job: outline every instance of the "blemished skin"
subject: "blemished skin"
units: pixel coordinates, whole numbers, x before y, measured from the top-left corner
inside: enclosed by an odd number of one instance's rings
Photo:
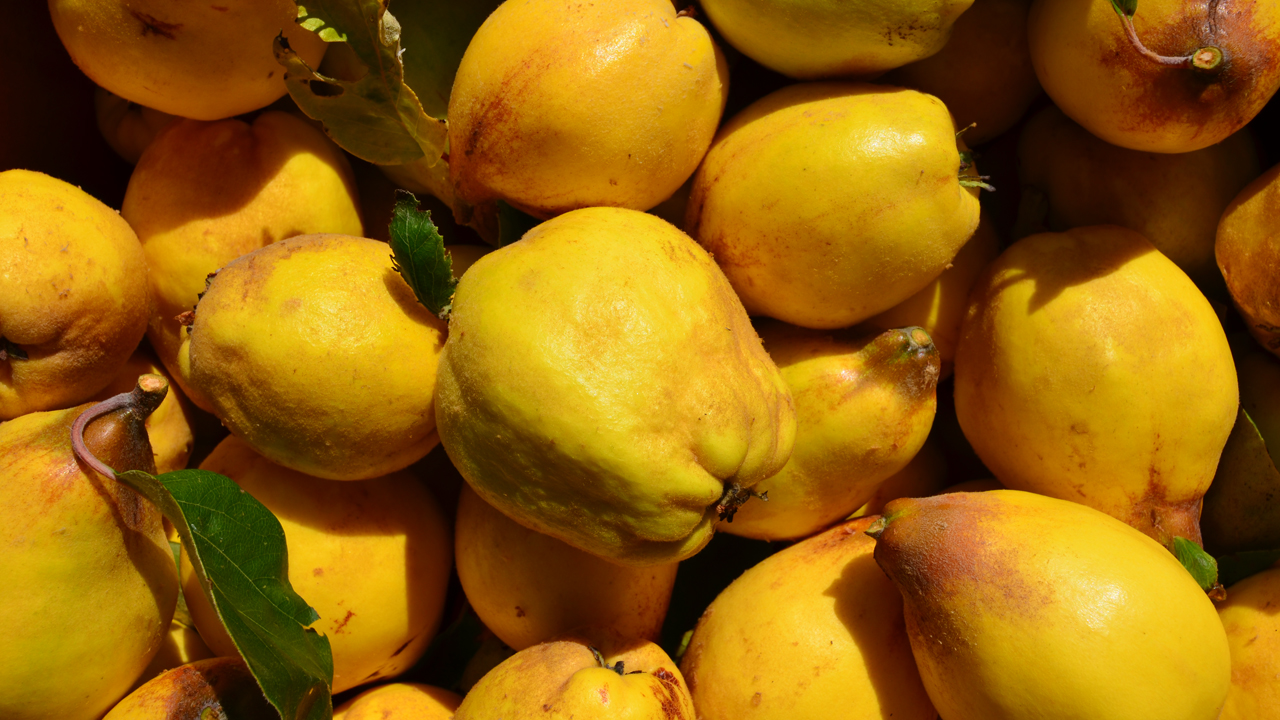
[[[1227,600],[1217,608],[1229,642],[1232,668],[1232,682],[1220,720],[1275,720],[1280,717],[1280,627],[1280,570],[1274,567],[1233,584],[1227,591]]]
[[[137,689],[118,703],[102,720],[172,720],[176,718],[266,718],[278,714],[265,698],[257,682],[242,658],[225,656],[198,660],[176,668],[157,677]]]
[[[700,4],[714,26],[732,46],[763,65],[791,77],[804,80],[855,77],[868,78],[934,54],[945,45],[957,18],[971,6],[973,0],[875,0],[853,3],[836,0],[706,0]]]
[[[622,717],[631,720],[695,720],[695,713],[690,693],[676,664],[658,646],[650,642],[626,638],[598,629],[586,629],[525,649],[502,662],[471,688],[454,716],[454,720],[603,720]]]
[[[1183,57],[1209,46],[1220,50],[1223,61],[1212,70],[1166,65],[1145,57],[1130,41],[1111,0],[1033,0],[1028,20],[1028,39],[1037,76],[1048,95],[1065,114],[1108,143],[1135,150],[1166,153],[1190,152],[1220,142],[1249,123],[1280,86],[1280,3],[1245,0],[1143,0],[1132,20],[1138,40],[1151,52],[1168,57]]]
[[[478,495],[518,522],[597,555],[628,564],[664,564],[692,556],[710,540],[721,499],[735,486],[746,489],[776,472],[788,458],[796,434],[791,395],[725,278],[705,250],[667,222],[647,214],[619,208],[590,208],[567,213],[530,230],[521,240],[483,256],[466,272],[455,293],[447,343],[438,368],[437,427],[447,454]]]
[[[289,549],[289,583],[321,616],[312,628],[328,637],[333,656],[335,694],[359,685],[392,677],[411,667],[426,650],[441,622],[453,553],[445,516],[424,484],[407,470],[360,482],[328,481],[284,468],[262,457],[232,435],[221,442],[200,467],[229,477],[272,512],[281,523]],[[207,599],[184,551],[182,558],[182,584],[193,621],[207,645],[219,655],[239,655]]]
[[[1280,233],[1277,229],[1277,220],[1280,216],[1280,164],[1268,170],[1242,190],[1230,203],[1219,221],[1215,246],[1215,257],[1236,306],[1244,317],[1254,338],[1273,354],[1280,358],[1280,270]]]
[[[178,596],[178,576],[159,510],[124,484],[97,474],[73,455],[70,428],[89,404],[63,410],[30,413],[0,424],[0,525],[0,571],[15,587],[32,590],[0,594],[0,609],[14,626],[0,637],[0,716],[8,720],[96,720],[124,696],[151,661],[170,625]],[[99,460],[118,471],[155,469],[143,422],[146,414],[128,406],[90,422],[85,431],[86,446]]]
[[[939,99],[913,90],[860,83],[823,82],[794,84],[755,102],[724,125],[695,176],[685,219],[685,230],[713,254],[749,312],[808,328],[829,329],[850,326],[906,300],[940,275],[977,228],[979,220],[978,188],[962,186],[962,174],[975,172],[971,165],[962,171],[961,149],[950,113]]]
[[[797,435],[791,458],[780,472],[758,483],[753,490],[769,496],[767,501],[752,500],[744,504],[729,522],[721,522],[719,531],[757,539],[776,540],[808,537],[849,515],[871,498],[880,483],[907,465],[928,437],[936,409],[936,385],[939,372],[938,353],[926,331],[918,327],[897,329],[862,337],[800,328],[766,320],[758,325],[766,348],[790,388],[797,412]]]
[[[284,70],[273,57],[272,40],[282,32],[291,47],[312,67],[318,66],[328,43],[296,23],[298,8],[288,0],[222,0],[218,3],[175,3],[164,0],[48,0],[49,8],[58,34],[77,66],[100,86],[127,100],[177,116],[202,120],[218,120],[262,108],[285,95]]]
[[[1130,523],[1166,546],[1177,536],[1200,542],[1200,507],[1235,419],[1239,396],[1235,369],[1225,333],[1212,306],[1188,276],[1137,232],[1111,225],[1032,235],[1014,244],[989,266],[972,290],[955,360],[955,405],[961,429],[983,462],[1005,486],[1083,503]]]
[[[17,169],[0,172],[0,277],[7,279],[0,287],[0,422],[36,411],[60,409],[84,402],[108,385],[121,370],[142,339],[150,306],[147,286],[148,268],[134,231],[115,211],[78,188],[42,173]]]
[[[1212,602],[1172,553],[1131,526],[1081,504],[1026,492],[996,489],[890,501],[881,520],[866,531],[877,539],[873,557],[902,593],[907,634],[925,687],[940,715],[951,720],[989,720],[1093,718],[1097,720],[1215,720],[1222,708],[1232,676],[1227,639]]]
[[[626,637],[658,641],[676,577],[677,563],[637,567],[615,564],[523,526],[494,509],[464,484],[460,495],[455,523],[455,566],[465,595],[482,623],[508,646],[518,651],[583,625],[609,627]]]
[[[669,197],[693,173],[716,132],[728,93],[728,68],[704,25],[681,12],[668,0],[612,0],[608,3],[562,3],[554,0],[502,3],[475,33],[458,68],[449,101],[449,173],[459,199],[474,205],[500,199],[537,217],[546,218],[580,207],[609,206],[647,210]]]
[[[272,461],[310,475],[335,480],[363,480],[402,469],[426,455],[437,443],[433,395],[437,360],[444,342],[446,324],[421,305],[404,279],[392,268],[387,244],[366,238],[332,234],[295,236],[266,246],[223,266],[200,299],[182,349],[188,353],[191,385],[229,430]]]
[[[787,547],[745,572],[717,596],[700,618],[681,665],[702,720],[734,720],[750,717],[760,720],[825,720],[836,717],[936,720],[937,715],[924,689],[907,640],[901,595],[872,559],[875,542],[864,532],[878,516],[856,519]]]
[[[194,308],[208,281],[208,275],[239,257],[268,244],[303,233],[337,233],[360,236],[363,229],[352,171],[341,150],[319,130],[291,114],[268,110],[249,122],[236,119],[213,122],[178,120],[161,130],[142,154],[130,178],[120,213],[137,232],[149,269],[148,282],[154,303],[146,332],[158,356],[183,391],[199,407],[212,412],[212,404],[193,389],[183,343],[190,338],[178,317]]]

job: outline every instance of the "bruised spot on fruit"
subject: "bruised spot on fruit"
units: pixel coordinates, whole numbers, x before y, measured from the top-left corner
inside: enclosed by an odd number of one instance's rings
[[[652,674],[659,682],[659,686],[662,691],[661,695],[657,698],[660,702],[664,717],[670,720],[681,719],[693,720],[685,712],[684,704],[680,702],[680,681],[674,674],[662,667],[655,670]]]
[[[155,35],[172,40],[176,40],[176,33],[183,27],[183,23],[170,23],[162,21],[151,15],[130,9],[130,14],[142,24],[142,36]]]
[[[398,648],[390,657],[393,658],[399,655],[410,646],[410,644],[417,638],[415,637],[407,641]]]
[[[338,634],[343,633],[346,626],[355,615],[353,611],[348,610],[345,616],[341,620],[335,621],[333,633]]]
[[[1216,47],[1224,53],[1222,63],[1212,71],[1160,65],[1141,55],[1121,32],[1115,33],[1111,47],[1104,51],[1103,64],[1129,77],[1124,86],[1134,89],[1135,95],[1124,113],[1114,119],[1128,132],[1158,131],[1170,124],[1212,128],[1230,127],[1230,133],[1243,126],[1267,99],[1266,84],[1280,69],[1280,54],[1265,52],[1269,45],[1255,40],[1253,3],[1212,2],[1208,21],[1198,15],[1204,4],[1187,4],[1189,12],[1158,27],[1143,27],[1140,40],[1153,52],[1169,56],[1189,56],[1206,47]]]
[[[1183,537],[1199,545],[1203,545],[1199,524],[1203,499],[1200,493],[1189,499],[1169,499],[1167,483],[1163,478],[1161,469],[1153,462],[1148,469],[1149,479],[1142,496],[1131,497],[1132,509],[1128,518],[1119,518],[1167,547],[1171,547],[1175,537]]]

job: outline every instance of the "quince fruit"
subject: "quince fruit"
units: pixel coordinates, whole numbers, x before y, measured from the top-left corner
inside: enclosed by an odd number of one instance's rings
[[[520,523],[602,557],[629,564],[658,564],[684,559],[705,546],[721,513],[745,497],[745,490],[779,470],[789,457],[796,430],[791,395],[728,283],[708,253],[666,221],[638,211],[615,208],[590,208],[569,212],[532,229],[522,239],[482,257],[463,275],[455,294],[447,342],[440,358],[436,409],[440,440],[459,471],[481,498]]]

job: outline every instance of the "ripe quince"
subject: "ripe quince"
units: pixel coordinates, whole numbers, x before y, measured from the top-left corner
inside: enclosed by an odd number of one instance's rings
[[[481,257],[459,281],[439,370],[436,413],[440,438],[453,462],[478,495],[516,521],[592,553],[628,564],[660,564],[695,554],[709,540],[722,509],[746,496],[743,491],[779,470],[790,454],[796,430],[791,395],[728,283],[708,253],[666,221],[638,211],[615,208],[588,208],[567,213],[533,228],[521,240]]]

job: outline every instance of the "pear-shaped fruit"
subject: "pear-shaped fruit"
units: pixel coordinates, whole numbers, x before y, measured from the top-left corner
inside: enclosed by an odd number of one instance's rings
[[[212,279],[195,312],[186,349],[193,391],[210,402],[215,415],[236,435],[272,461],[317,477],[341,480],[368,479],[404,468],[427,454],[436,444],[433,392],[437,357],[444,343],[445,325],[416,300],[411,288],[392,267],[388,245],[374,240],[344,235],[303,235],[274,243],[229,263]]]
[[[955,361],[955,407],[964,434],[987,467],[1006,486],[1084,503],[1132,524],[1168,546],[1176,535],[1199,541],[1200,507],[1235,419],[1238,397],[1235,370],[1225,334],[1211,305],[1182,271],[1138,233],[1116,226],[1094,226],[1027,237],[1007,249],[987,270],[972,291]]]
[[[1231,685],[1220,720],[1280,720],[1280,613],[1276,613],[1280,598],[1280,568],[1272,567],[1228,587],[1226,601],[1217,608],[1229,642],[1232,672]]]
[[[415,683],[389,683],[363,692],[334,709],[333,720],[452,720],[455,712],[462,699],[457,694],[441,688]]]
[[[741,575],[708,606],[693,633],[681,666],[702,720],[827,720],[831,718],[890,718],[905,720],[934,720],[937,716],[917,672],[904,626],[902,597],[873,560],[874,541],[863,533],[876,518],[861,518],[838,526],[777,552]]]
[[[879,484],[906,466],[928,437],[936,408],[936,386],[939,369],[938,353],[927,332],[917,327],[891,330],[867,337],[853,337],[774,323],[761,323],[760,332],[766,348],[792,393],[797,415],[796,439],[792,455],[781,471],[757,484],[752,490],[768,497],[766,502],[748,501],[718,529],[740,536],[771,540],[805,538],[849,515],[871,498]]]
[[[1222,215],[1218,226],[1215,247],[1215,257],[1234,302],[1247,323],[1251,334],[1272,353],[1280,358],[1280,280],[1280,205],[1280,163],[1248,185],[1231,202]]]
[[[35,411],[58,409],[86,401],[115,378],[142,338],[149,309],[146,262],[133,230],[115,211],[76,187],[41,173],[15,169],[0,173],[0,301],[0,421]]]
[[[121,482],[98,475],[74,456],[70,428],[87,405],[65,410],[30,413],[0,424],[0,572],[10,590],[0,593],[0,611],[11,625],[0,637],[0,716],[6,720],[96,720],[125,694],[155,655],[170,624],[178,594],[178,575],[158,510]],[[89,423],[85,430],[86,445],[97,458],[116,470],[155,470],[143,420],[160,401],[167,386],[159,376],[149,376],[148,388],[124,406]]]
[[[923,682],[940,715],[948,720],[1216,720],[1224,702],[1231,675],[1226,637],[1212,602],[1172,554],[1134,528],[1080,504],[1020,491],[993,490],[890,501],[882,520],[867,531],[877,537],[874,558],[903,593],[907,633]]]
[[[532,720],[545,718],[585,720],[624,718],[631,720],[694,720],[695,716],[690,694],[675,663],[654,643],[628,639],[605,631],[587,630],[527,648],[495,667],[470,690],[454,716],[454,720]]]
[[[182,120],[161,131],[138,162],[130,178],[121,213],[139,235],[149,272],[149,282],[154,304],[146,332],[159,357],[180,387],[201,408],[212,411],[211,403],[192,390],[186,353],[180,349],[188,337],[179,317],[192,309],[205,289],[208,275],[235,259],[272,242],[304,233],[338,233],[362,235],[362,225],[350,166],[339,148],[319,130],[293,115],[272,110],[258,115],[251,123],[236,119],[213,122]]]
[[[478,29],[464,53],[449,96],[449,170],[458,198],[474,205],[499,199],[543,219],[576,208],[604,205],[647,210],[670,196],[696,169],[714,135],[727,97],[727,66],[707,31],[696,19],[677,11],[671,0],[612,0],[606,3],[564,3],[557,0],[514,0],[503,3]]]
[[[271,511],[281,523],[289,549],[289,583],[321,615],[313,628],[328,636],[334,662],[333,693],[375,680],[392,677],[409,668],[424,653],[441,620],[453,554],[444,515],[425,486],[407,470],[360,482],[328,481],[284,468],[262,457],[233,435],[220,442],[200,468],[227,476]],[[182,558],[182,582],[192,619],[209,647],[220,655],[239,655],[208,600],[184,552]]]
[[[283,34],[287,42],[312,67],[317,66],[326,49],[326,42],[297,23],[299,11],[291,0],[221,0],[217,3],[172,3],[165,0],[47,0],[56,29],[73,60],[97,84],[130,101],[188,119],[216,120],[260,109],[285,95],[284,70],[276,61],[271,45],[275,36]]]
[[[640,567],[620,565],[579,550],[557,539],[526,528],[495,509],[464,485],[459,501],[455,529],[455,556],[459,579],[469,603],[485,626],[513,650],[521,650],[583,625],[609,628],[623,636],[654,641],[658,640],[675,582],[677,563]]]
[[[246,664],[238,657],[216,657],[193,662],[157,676],[120,701],[102,720],[172,720],[177,717],[198,720],[218,718],[253,720],[263,720],[279,716],[266,699]]]
[[[955,21],[974,0],[869,0],[853,3],[830,0],[705,0],[700,4],[715,27],[735,49],[769,68],[799,80],[853,76],[868,77],[937,53],[945,44]]]
[[[707,252],[667,222],[634,210],[589,207],[538,225],[519,241],[484,256],[469,269],[458,285],[438,378],[437,415],[440,438],[454,464],[481,497],[518,522],[600,556],[633,564],[663,564],[693,555],[709,540],[722,505],[781,468],[791,451],[796,426],[790,394],[727,281]]]
[[[1117,224],[1139,232],[1204,288],[1222,289],[1214,259],[1215,236],[1220,218],[1233,198],[1259,174],[1257,152],[1251,133],[1245,129],[1212,146],[1186,153],[1162,154],[1125,149],[1102,141],[1066,116],[1053,105],[1038,113],[1025,124],[1019,141],[1020,181],[1043,192],[1049,206],[1048,228],[1055,231],[1098,224]]]
[[[1251,0],[1145,0],[1120,3],[1113,0],[1033,0],[1028,21],[1028,34],[1032,60],[1043,88],[1062,111],[1093,134],[1113,145],[1148,152],[1177,153],[1191,152],[1220,142],[1250,122],[1280,86],[1280,3]],[[1137,9],[1127,20],[1119,9],[1127,5]]]
[[[802,83],[774,92],[740,112],[721,129],[695,177],[685,220],[686,230],[716,258],[749,312],[805,327],[827,329],[849,326],[895,305],[922,289],[943,271],[974,232],[980,219],[977,189],[961,185],[961,148],[950,113],[940,100],[917,91],[858,83]]]

